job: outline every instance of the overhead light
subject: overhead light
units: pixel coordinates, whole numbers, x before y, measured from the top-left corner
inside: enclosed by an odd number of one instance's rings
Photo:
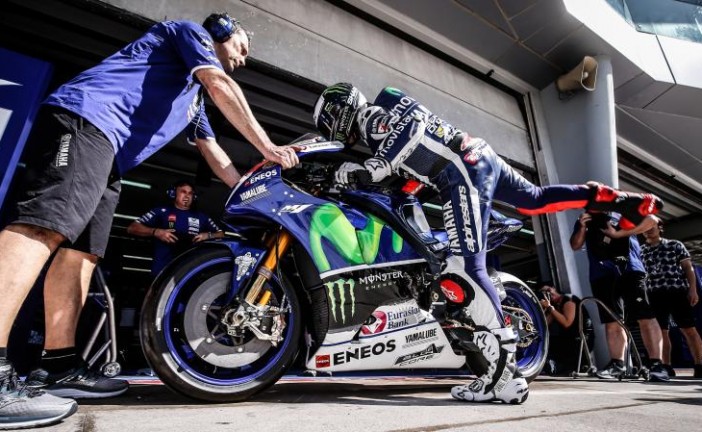
[[[124,185],[150,190],[153,187],[149,184],[139,182],[122,179],[121,182]]]
[[[122,267],[123,270],[126,271],[141,272],[150,273],[151,271],[152,270],[139,268],[129,267]]]
[[[525,234],[530,236],[534,236],[534,231],[523,228],[522,227],[519,231],[520,233]]]
[[[139,216],[127,215],[116,213],[114,214],[114,218],[124,219],[131,220],[136,220],[140,217]]]
[[[130,255],[123,255],[124,258],[139,260],[149,261],[153,261],[153,258],[149,257],[138,256]]]

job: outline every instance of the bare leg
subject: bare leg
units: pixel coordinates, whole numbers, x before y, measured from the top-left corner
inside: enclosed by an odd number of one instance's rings
[[[607,342],[611,358],[614,359],[624,361],[627,340],[626,333],[622,327],[616,322],[606,323],[605,325],[607,338]]]
[[[21,306],[29,291],[35,282],[41,270],[52,253],[64,239],[62,235],[46,229],[30,225],[20,224],[12,224],[0,233],[0,300],[0,347],[6,347],[12,325]]]
[[[663,344],[661,330],[659,325],[656,319],[643,319],[638,321],[642,338],[650,359],[661,359],[662,349]]]
[[[670,365],[671,363],[671,342],[669,336],[669,331],[661,329],[662,337],[662,349],[661,360],[663,364]]]
[[[60,248],[51,264],[46,277],[44,288],[46,331],[45,349],[50,350],[65,348],[75,346],[75,334],[81,311],[86,299],[93,271],[97,262],[97,257],[87,253],[65,248]]]
[[[689,328],[685,328],[681,330],[686,339],[689,348],[693,358],[696,365],[702,364],[702,339],[694,326]]]

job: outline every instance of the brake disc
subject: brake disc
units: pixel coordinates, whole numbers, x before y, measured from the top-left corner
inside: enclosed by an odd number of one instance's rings
[[[186,306],[183,327],[188,344],[201,359],[210,364],[225,368],[236,368],[250,364],[262,357],[272,347],[270,342],[260,340],[254,337],[240,344],[234,343],[232,338],[228,336],[224,325],[220,323],[220,308],[215,301],[224,297],[231,281],[231,273],[222,273],[205,280],[193,293]]]
[[[537,332],[531,317],[525,310],[518,308],[503,305],[503,310],[511,316],[512,320],[512,325],[516,330],[519,337],[517,344],[518,348],[527,348],[538,336],[538,332]]]

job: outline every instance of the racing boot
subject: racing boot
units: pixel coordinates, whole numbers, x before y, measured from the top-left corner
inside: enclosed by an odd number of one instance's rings
[[[615,212],[620,213],[625,221],[623,226],[620,221],[620,226],[625,229],[633,228],[637,224],[646,216],[658,213],[663,208],[663,203],[661,199],[652,194],[644,194],[629,192],[623,192],[602,184],[595,182],[588,182],[587,184],[590,188],[590,196],[586,205],[586,210],[602,212]]]
[[[528,385],[525,379],[519,375],[514,357],[516,349],[516,335],[512,328],[499,328],[499,329],[479,331],[474,332],[471,343],[478,349],[474,351],[469,351],[466,357],[469,366],[473,372],[480,376],[470,384],[452,387],[451,394],[455,399],[473,402],[486,402],[499,401],[512,404],[522,404],[528,397]]]

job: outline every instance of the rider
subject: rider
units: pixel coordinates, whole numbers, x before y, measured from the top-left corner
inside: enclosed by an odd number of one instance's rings
[[[455,386],[451,392],[454,398],[478,402],[497,400],[510,403],[522,403],[528,396],[528,384],[519,374],[515,363],[516,335],[512,328],[505,326],[497,293],[486,270],[486,232],[493,198],[512,204],[523,214],[532,215],[582,207],[618,211],[632,223],[629,227],[641,232],[651,223],[651,213],[656,213],[663,205],[656,196],[621,192],[594,182],[583,185],[559,185],[540,187],[533,185],[515,171],[482,139],[469,136],[433,114],[421,104],[398,89],[388,87],[382,90],[373,104],[368,104],[359,90],[349,83],[340,83],[326,88],[317,101],[314,112],[314,122],[324,136],[351,145],[359,139],[373,151],[374,155],[362,164],[345,162],[334,176],[339,183],[348,183],[350,172],[366,170],[375,183],[395,173],[401,172],[439,191],[443,206],[444,221],[448,232],[451,253],[442,272],[442,290],[462,289],[463,298],[458,307],[460,322],[470,328],[468,339],[461,343],[467,350],[467,364],[480,377],[469,385]]]

